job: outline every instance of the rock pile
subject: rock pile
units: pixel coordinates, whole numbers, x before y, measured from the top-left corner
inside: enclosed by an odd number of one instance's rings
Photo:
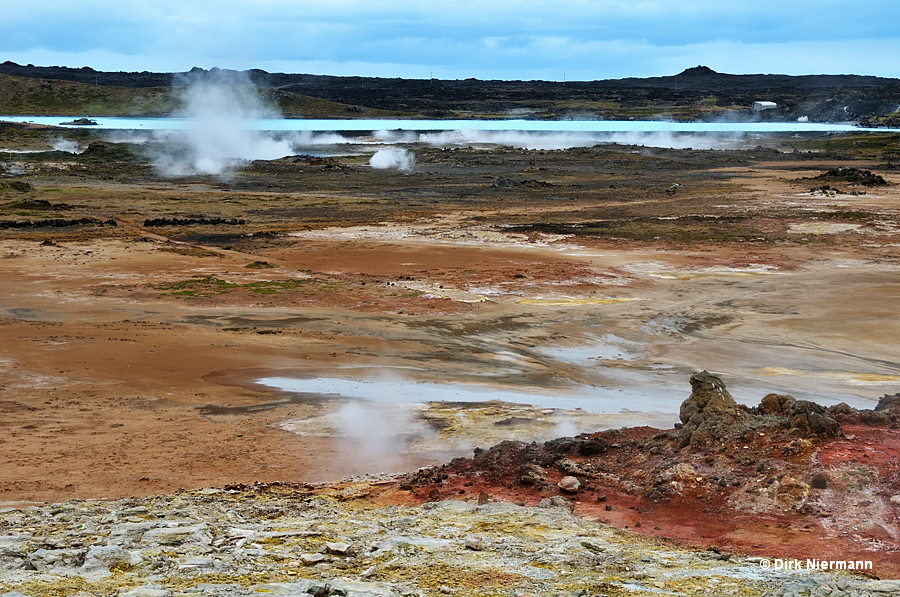
[[[886,427],[892,429],[900,428],[900,394],[884,395],[873,409],[856,409],[844,403],[828,407],[828,412],[840,423],[863,425],[875,427]]]
[[[857,184],[865,186],[884,186],[888,185],[884,178],[869,171],[850,167],[839,167],[829,170],[815,179],[834,181],[836,180],[845,181],[851,184]]]

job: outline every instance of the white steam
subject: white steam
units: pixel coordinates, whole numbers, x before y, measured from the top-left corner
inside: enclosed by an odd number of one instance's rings
[[[417,444],[434,439],[434,433],[414,416],[414,412],[401,407],[370,403],[355,400],[347,403],[337,411],[327,416],[329,423],[354,448],[353,453],[358,454],[359,458],[375,463],[383,470],[390,471],[401,465],[404,454],[408,452],[410,444]]]
[[[294,153],[289,140],[269,137],[254,129],[257,120],[264,118],[281,118],[275,110],[264,105],[255,87],[244,73],[214,69],[208,72],[190,73],[179,92],[184,106],[181,115],[188,120],[185,130],[168,132],[157,162],[158,169],[165,175],[176,176],[195,174],[220,174],[232,169],[242,161],[276,159]]]
[[[377,151],[372,157],[369,164],[372,168],[379,169],[388,169],[393,168],[404,171],[409,171],[413,169],[415,162],[414,154],[405,149],[399,148],[385,148]]]
[[[52,146],[54,150],[59,151],[75,154],[81,153],[80,147],[76,142],[59,137],[54,142]]]
[[[738,133],[719,134],[711,133],[697,134],[679,134],[667,131],[587,132],[561,131],[489,131],[466,129],[420,134],[417,140],[436,147],[457,146],[470,147],[482,145],[487,146],[504,146],[532,150],[559,150],[613,143],[617,144],[679,149],[691,148],[696,149],[716,149],[735,148],[744,136]],[[390,142],[390,137],[384,135],[383,140]],[[402,142],[410,142],[408,138],[403,138]]]

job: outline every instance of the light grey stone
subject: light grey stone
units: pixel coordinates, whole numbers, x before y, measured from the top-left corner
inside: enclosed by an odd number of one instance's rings
[[[177,546],[186,543],[209,545],[212,541],[206,524],[199,524],[190,526],[157,528],[148,530],[141,538],[141,543],[145,545]]]
[[[563,491],[571,493],[575,493],[580,489],[581,485],[580,481],[576,477],[572,476],[564,476],[561,480],[557,485]]]
[[[25,557],[29,550],[29,545],[30,535],[5,535],[0,537],[0,557]]]
[[[872,591],[879,593],[884,593],[892,595],[900,595],[900,580],[876,580],[874,581],[869,581],[863,584],[861,588],[865,590]]]
[[[152,585],[146,585],[141,587],[137,587],[121,594],[120,597],[171,597],[173,593],[169,590],[156,584]]]
[[[325,555],[320,553],[304,553],[306,554],[301,554],[300,559],[305,565],[312,565],[316,564],[325,560]]]
[[[139,542],[144,533],[159,526],[156,522],[143,522],[141,523],[122,523],[112,527],[107,538],[107,543],[121,545]]]
[[[39,549],[28,554],[26,561],[26,568],[42,571],[51,569],[70,568],[80,567],[83,563],[85,554],[87,550],[83,549],[57,549],[53,550]]]
[[[326,548],[328,552],[334,555],[345,556],[347,555],[350,548],[350,544],[343,542],[326,542]]]

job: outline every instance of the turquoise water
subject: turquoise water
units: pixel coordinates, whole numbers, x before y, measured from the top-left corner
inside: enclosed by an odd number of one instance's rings
[[[571,120],[554,121],[532,120],[421,120],[396,119],[376,120],[371,119],[345,120],[305,119],[256,119],[238,121],[246,130],[275,131],[341,132],[370,132],[386,130],[431,131],[471,130],[478,131],[577,132],[598,132],[602,133],[633,132],[712,133],[792,133],[815,132],[900,132],[900,129],[867,129],[848,124],[816,123],[812,122],[690,123],[659,121],[617,121]],[[199,127],[194,120],[181,118],[139,118],[101,117],[91,118],[98,123],[94,126],[64,125],[78,117],[18,116],[0,116],[2,121],[25,122],[46,125],[107,130],[185,130]]]

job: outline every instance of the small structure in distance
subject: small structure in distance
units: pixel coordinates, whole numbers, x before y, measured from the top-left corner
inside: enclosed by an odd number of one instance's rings
[[[777,103],[769,101],[754,101],[752,108],[754,112],[756,112],[768,110],[777,108]]]

